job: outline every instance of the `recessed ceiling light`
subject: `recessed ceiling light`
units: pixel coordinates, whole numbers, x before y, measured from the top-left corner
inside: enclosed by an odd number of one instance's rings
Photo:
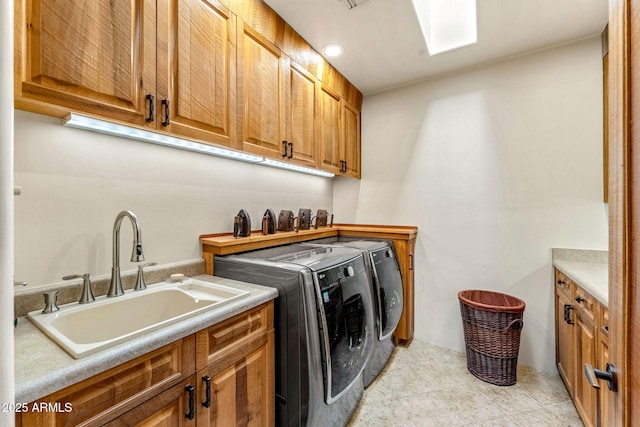
[[[344,50],[342,46],[338,44],[327,44],[322,50],[324,55],[328,57],[335,57],[340,56],[343,52]]]

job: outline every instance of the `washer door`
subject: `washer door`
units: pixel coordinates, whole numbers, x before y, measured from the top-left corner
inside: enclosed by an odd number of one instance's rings
[[[376,296],[379,304],[380,318],[379,339],[382,340],[388,337],[395,331],[401,316],[403,308],[403,288],[402,279],[398,262],[394,250],[390,247],[371,252],[371,261],[373,265]]]
[[[326,403],[330,404],[337,400],[354,382],[361,379],[360,375],[370,355],[374,330],[373,309],[368,278],[362,255],[357,258],[326,270],[315,273],[314,277],[319,318],[322,359]]]

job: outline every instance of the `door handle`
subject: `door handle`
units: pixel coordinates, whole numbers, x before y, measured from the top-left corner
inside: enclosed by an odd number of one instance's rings
[[[206,408],[209,408],[211,404],[211,378],[207,375],[202,376],[202,381],[205,382],[206,388],[205,395],[205,399],[206,400],[202,401],[202,406]]]
[[[163,127],[164,126],[168,126],[170,123],[170,101],[167,99],[163,99],[161,102],[164,108],[164,117],[161,123]]]
[[[154,96],[151,94],[147,94],[146,97],[146,101],[150,102],[149,103],[149,113],[147,117],[145,118],[146,122],[152,122],[155,120],[154,113],[155,108],[154,103]]]
[[[192,420],[195,418],[195,388],[190,384],[189,384],[185,386],[185,391],[188,393],[189,397],[189,406],[188,410],[185,414],[185,418]]]
[[[597,379],[601,379],[607,381],[608,389],[615,392],[617,391],[617,370],[613,364],[607,363],[605,371],[593,368],[591,364],[587,363],[584,368],[584,372],[587,379],[590,385],[594,388],[599,389],[600,387]]]
[[[575,323],[572,319],[571,321],[571,310],[573,310],[573,307],[569,304],[565,304],[564,307],[564,318],[565,322],[571,325],[572,325]]]

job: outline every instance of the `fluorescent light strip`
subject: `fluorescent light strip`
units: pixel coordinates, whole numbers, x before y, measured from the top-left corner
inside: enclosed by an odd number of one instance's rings
[[[63,119],[63,125],[76,128],[93,131],[105,134],[166,146],[222,157],[238,160],[250,163],[259,163],[265,158],[241,152],[195,142],[166,135],[126,126],[88,117],[75,114],[72,113]]]
[[[309,168],[287,163],[286,163],[266,158],[260,163],[267,166],[268,166],[300,172],[326,177],[334,177],[334,174],[327,172]]]
[[[204,144],[189,140],[131,127],[71,113],[63,119],[63,125],[69,127],[92,131],[109,135],[122,137],[139,141],[152,143],[156,144],[240,161],[256,164],[260,164],[325,177],[331,177],[335,175],[327,172],[276,161],[259,156],[215,146]]]

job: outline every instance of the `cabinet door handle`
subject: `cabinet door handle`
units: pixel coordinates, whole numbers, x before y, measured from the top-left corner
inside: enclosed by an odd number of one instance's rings
[[[188,420],[193,420],[195,416],[195,388],[191,385],[189,384],[185,386],[185,392],[186,390],[189,394],[189,408],[187,412],[185,414],[185,418],[190,419]]]
[[[571,325],[572,325],[575,323],[572,319],[571,321],[571,310],[573,310],[573,307],[569,304],[565,304],[564,307],[564,318],[565,322]]]
[[[413,270],[414,268],[414,256],[411,254],[409,254],[410,265],[409,266],[409,270]]]
[[[586,301],[586,299],[579,296],[575,298],[575,301],[580,304],[581,303],[584,301]]]
[[[167,99],[163,99],[161,102],[164,108],[164,118],[161,124],[164,126],[168,126],[170,123],[170,101]]]
[[[558,278],[557,283],[559,286],[563,286],[567,283],[564,280],[560,279],[559,280]]]
[[[584,367],[584,372],[588,382],[594,389],[599,389],[598,379],[606,380],[609,390],[616,392],[617,390],[617,380],[616,376],[617,372],[615,366],[611,364],[607,363],[606,366],[606,370],[604,371],[598,369],[594,369],[591,364],[587,363]]]
[[[154,102],[154,96],[151,94],[147,94],[146,97],[146,101],[150,102],[149,103],[149,113],[147,117],[145,118],[146,122],[153,122],[155,119],[154,113],[155,109]]]
[[[202,381],[204,381],[206,385],[205,399],[206,400],[202,401],[202,406],[206,408],[209,408],[211,404],[211,378],[207,375],[202,376]]]
[[[293,143],[291,142],[288,143],[289,149],[289,153],[288,158],[293,158]]]
[[[282,141],[283,148],[283,152],[282,156],[283,158],[287,158],[288,156],[288,142],[285,140]]]

